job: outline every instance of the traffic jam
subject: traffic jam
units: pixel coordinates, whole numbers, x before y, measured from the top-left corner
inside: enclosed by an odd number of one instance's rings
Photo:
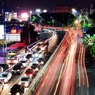
[[[24,94],[26,89],[29,87],[32,82],[32,80],[36,77],[37,73],[41,70],[46,63],[45,57],[47,53],[48,49],[49,41],[53,39],[50,38],[52,37],[48,38],[44,40],[42,40],[36,43],[36,44],[29,48],[25,54],[19,53],[16,52],[20,51],[21,53],[22,49],[20,50],[10,51],[8,55],[9,55],[8,58],[6,66],[0,66],[0,74],[1,72],[0,77],[0,95],[20,95]]]

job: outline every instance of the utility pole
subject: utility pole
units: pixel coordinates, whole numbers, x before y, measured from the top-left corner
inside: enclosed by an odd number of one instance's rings
[[[2,9],[0,9],[2,16],[2,23],[5,19],[5,6],[4,2],[5,4],[4,0],[0,0],[0,8]]]

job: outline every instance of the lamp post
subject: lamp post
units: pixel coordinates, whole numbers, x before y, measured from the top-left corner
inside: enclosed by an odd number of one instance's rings
[[[43,9],[43,13],[46,13],[47,12],[46,8],[44,11]]]
[[[31,19],[32,11],[30,11],[30,22],[31,24]]]
[[[41,11],[41,9],[36,9],[36,13],[39,14]]]
[[[6,25],[1,25],[1,29],[3,33],[2,36],[2,42],[3,48],[2,49],[3,53],[4,63],[6,63],[7,53],[7,47],[6,34]]]
[[[52,25],[54,28],[54,18],[53,17],[49,17],[51,18]]]

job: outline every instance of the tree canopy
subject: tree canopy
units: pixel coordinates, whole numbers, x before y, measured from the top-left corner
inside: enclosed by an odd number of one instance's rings
[[[29,41],[29,37],[30,37],[30,41],[32,41],[36,39],[36,37],[38,37],[37,31],[36,33],[34,30],[34,26],[30,24],[25,24],[22,29],[21,36],[21,40],[26,42],[26,44],[29,44],[28,39]]]

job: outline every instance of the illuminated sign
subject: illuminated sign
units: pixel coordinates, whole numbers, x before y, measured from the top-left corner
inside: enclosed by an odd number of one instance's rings
[[[11,34],[16,34],[17,32],[17,30],[14,26],[11,30]]]
[[[6,34],[6,40],[7,42],[14,41],[21,41],[21,39],[20,34]]]
[[[4,25],[0,25],[0,39],[4,39]]]

